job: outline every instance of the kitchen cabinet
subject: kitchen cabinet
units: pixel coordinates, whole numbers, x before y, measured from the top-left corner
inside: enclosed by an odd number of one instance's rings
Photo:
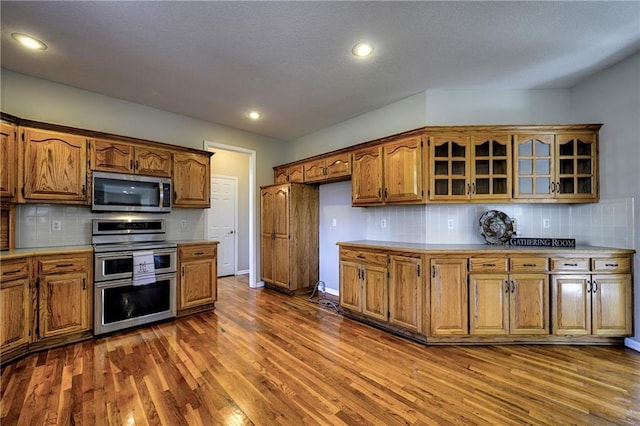
[[[173,154],[173,178],[174,194],[173,207],[198,208],[210,208],[210,153],[187,153],[177,152]]]
[[[92,262],[92,253],[81,255],[56,255],[44,256],[36,258],[37,274],[36,286],[38,291],[37,323],[35,337],[40,340],[58,337],[62,337],[92,330],[93,299]]]
[[[421,257],[408,256],[404,255],[389,255],[389,323],[396,325],[410,331],[417,333],[422,333],[423,329],[423,293],[425,286],[423,276],[423,262]]]
[[[352,166],[350,153],[340,153],[316,160],[304,163],[304,183],[321,183],[334,182],[338,180],[343,180],[348,179],[351,175],[351,168]]]
[[[274,171],[274,184],[291,183],[304,183],[304,164],[298,164],[296,165],[288,166],[276,168]]]
[[[594,202],[598,201],[597,150],[597,133],[571,133],[528,135],[514,135],[514,161],[515,167],[514,198],[520,200],[524,199],[571,202]]]
[[[468,311],[467,258],[446,257],[448,258],[431,258],[430,263],[431,268],[430,295],[431,306],[430,325],[432,335],[468,335]]]
[[[16,191],[16,183],[18,159],[17,138],[17,126],[4,122],[0,122],[0,158],[3,158],[0,162],[0,198],[4,201],[15,201]]]
[[[371,318],[382,321],[388,320],[388,272],[387,266],[388,260],[386,254],[377,252],[344,250],[340,251],[340,306],[344,309],[349,309],[357,313],[361,313]]]
[[[469,170],[471,138],[466,135],[437,135],[429,137],[430,163],[430,201],[452,201],[469,199],[469,181],[470,175]]]
[[[366,205],[395,204],[413,204],[422,203],[424,198],[423,143],[420,135],[401,138],[387,142],[382,145],[360,149],[353,153],[352,194],[352,202],[353,206]]]
[[[553,320],[552,331],[556,335],[628,336],[632,331],[632,290],[631,261],[629,257],[601,257],[597,258],[575,260],[563,258],[553,259],[552,274],[552,312]]]
[[[267,285],[291,294],[310,292],[318,281],[319,267],[319,244],[318,240],[319,218],[319,192],[317,186],[292,183],[261,187],[261,278]]]
[[[217,242],[178,244],[178,293],[177,297],[178,303],[177,310],[179,316],[197,310],[212,309],[217,299]]]
[[[506,258],[471,257],[469,261],[470,275],[469,279],[470,305],[470,334],[475,335],[540,335],[549,334],[549,283],[546,271],[547,259],[539,257],[519,257],[505,263]],[[511,262],[511,268],[507,267]]]
[[[88,204],[87,187],[87,148],[86,139],[80,136],[32,128],[22,128],[24,160],[24,167],[22,175],[23,189],[23,197],[26,201],[54,203]]]
[[[29,257],[0,262],[0,358],[4,361],[27,352],[30,341],[31,306],[31,295]]]
[[[94,139],[89,141],[90,148],[91,168],[93,170],[121,173],[139,174],[148,176],[171,177],[172,171],[172,152],[162,148],[137,145],[120,142],[104,139]]]

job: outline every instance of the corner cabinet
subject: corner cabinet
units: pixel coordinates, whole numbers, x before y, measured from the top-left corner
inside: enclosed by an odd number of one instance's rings
[[[217,298],[217,248],[218,242],[198,242],[196,243],[182,243],[178,245],[178,277],[177,312],[178,316],[205,310],[213,309]]]
[[[74,135],[32,128],[22,128],[21,133],[23,142],[24,162],[24,168],[21,176],[23,184],[23,198],[27,201],[37,201],[55,203],[82,204],[88,204],[87,187],[87,145],[85,137]]]
[[[0,122],[0,158],[3,158],[0,162],[0,198],[4,201],[14,201],[16,194],[16,183],[18,159],[17,134],[17,126],[9,123]]]
[[[290,294],[296,294],[312,291],[319,278],[319,241],[318,237],[319,221],[319,192],[316,186],[291,183],[261,187],[261,278],[267,285]]]
[[[198,208],[210,208],[210,158],[211,154],[207,153],[203,154],[193,153],[179,153],[177,152],[173,154],[173,174],[174,196],[173,207]]]

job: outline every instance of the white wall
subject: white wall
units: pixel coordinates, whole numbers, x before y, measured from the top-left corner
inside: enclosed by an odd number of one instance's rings
[[[640,200],[640,53],[594,76],[571,90],[571,121],[590,121],[603,123],[600,133],[600,184],[602,203],[614,199]],[[640,255],[636,254],[634,267],[635,323],[635,340],[640,341]],[[633,247],[637,250],[640,246],[640,221],[634,219],[627,228],[616,231],[628,234],[633,240]],[[610,221],[620,208],[607,211],[603,217],[605,221]]]

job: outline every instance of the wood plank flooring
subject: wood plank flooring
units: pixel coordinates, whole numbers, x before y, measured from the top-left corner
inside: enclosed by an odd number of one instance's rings
[[[527,424],[640,425],[640,354],[624,347],[556,346],[452,346],[426,347],[352,321],[299,297],[291,298],[268,290],[247,288],[245,277],[219,279],[219,300],[216,310],[104,338],[37,353],[3,368],[1,375],[0,425],[57,425],[161,425],[315,425],[487,424],[496,425]]]

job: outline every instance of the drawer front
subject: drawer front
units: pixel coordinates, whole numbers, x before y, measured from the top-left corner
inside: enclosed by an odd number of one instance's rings
[[[508,272],[508,259],[504,257],[485,257],[473,257],[469,259],[469,268],[470,272]]]
[[[209,258],[216,257],[217,245],[200,245],[202,246],[197,246],[179,247],[179,256],[182,260],[186,259]]]
[[[28,277],[29,273],[29,264],[28,259],[20,259],[18,260],[2,261],[0,264],[0,282],[7,282],[16,279],[24,278]]]
[[[590,271],[590,258],[550,258],[550,269],[555,272],[560,271],[577,271],[586,272]]]
[[[370,265],[385,266],[387,265],[387,255],[382,253],[370,252],[357,250],[343,249],[340,252],[340,260],[353,262],[360,263],[365,263]]]
[[[510,270],[513,272],[544,272],[548,271],[548,259],[545,257],[529,256],[524,257],[510,257]]]
[[[88,263],[86,258],[78,257],[72,258],[39,259],[39,273],[48,274],[55,273],[78,272],[82,272],[89,271]]]
[[[631,269],[631,263],[629,257],[613,257],[609,258],[592,258],[592,271],[597,272],[606,272],[625,273],[629,273]]]

